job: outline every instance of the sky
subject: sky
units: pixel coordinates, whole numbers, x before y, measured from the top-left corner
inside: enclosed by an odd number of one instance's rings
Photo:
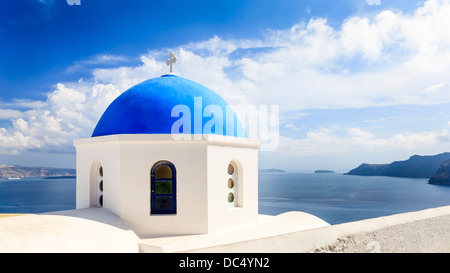
[[[27,166],[75,167],[74,139],[90,137],[97,122],[108,105],[125,90],[147,79],[160,76],[168,72],[165,62],[171,50],[176,56],[175,73],[204,85],[216,92],[232,105],[277,106],[279,110],[279,142],[276,149],[259,152],[259,167],[292,170],[326,169],[347,171],[363,163],[386,163],[406,159],[415,154],[428,155],[450,151],[450,0],[415,1],[411,0],[285,0],[169,1],[79,0],[80,5],[69,5],[73,0],[18,0],[4,2],[0,11],[0,164],[15,164]]]

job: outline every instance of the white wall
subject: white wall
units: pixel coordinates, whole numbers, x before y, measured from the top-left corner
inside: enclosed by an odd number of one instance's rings
[[[164,141],[121,141],[121,147],[122,177],[123,181],[122,190],[122,211],[120,216],[125,219],[132,229],[139,235],[194,234],[207,232],[207,209],[206,186],[206,143],[196,142]],[[150,172],[153,165],[160,160],[166,160],[172,162],[176,168],[177,188],[177,213],[172,215],[151,215],[150,206]]]
[[[312,229],[304,230],[281,235],[229,244],[194,250],[189,252],[225,252],[229,253],[238,252],[279,252],[283,253],[292,252],[331,252],[364,253],[374,252],[387,253],[445,253],[450,252],[450,206],[436,208],[382,217]]]
[[[76,195],[76,208],[79,209],[91,207],[91,183],[95,183],[95,174],[96,168],[92,166],[98,162],[102,165],[104,172],[104,194],[108,197],[102,201],[104,201],[104,207],[117,214],[120,214],[120,186],[120,167],[119,162],[115,159],[120,157],[120,150],[117,142],[105,141],[98,142],[94,145],[88,141],[76,141],[76,166],[77,170]]]
[[[212,144],[208,146],[208,214],[209,232],[253,222],[257,221],[258,209],[258,164],[257,149],[240,147],[220,146]],[[234,190],[228,188],[228,178],[232,177],[227,171],[228,164],[235,161],[237,169],[235,169],[236,174],[233,178],[238,178],[235,182]],[[235,202],[230,204],[227,199],[229,192],[235,193]]]
[[[93,162],[99,162],[103,165],[104,181],[104,207],[122,218],[140,236],[192,234],[205,233],[240,224],[256,221],[258,205],[257,200],[257,149],[260,142],[243,139],[227,138],[220,140],[206,136],[203,140],[195,141],[173,140],[171,135],[114,135],[73,141],[77,150],[77,208],[89,207],[89,189],[90,181],[89,174]],[[168,160],[175,165],[177,176],[177,213],[172,215],[150,215],[150,172],[153,165],[160,160]],[[236,181],[241,188],[239,192],[242,206],[233,209],[227,201],[227,178],[227,166],[232,159],[240,163],[240,180]]]

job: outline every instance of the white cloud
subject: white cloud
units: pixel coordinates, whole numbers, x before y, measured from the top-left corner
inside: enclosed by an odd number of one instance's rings
[[[253,95],[248,93],[249,101],[270,102],[282,105],[285,110],[296,110],[308,108],[339,108],[376,106],[402,104],[413,104],[432,105],[450,101],[449,87],[438,89],[431,97],[427,89],[446,80],[450,72],[450,34],[448,29],[450,14],[450,1],[429,1],[413,15],[390,11],[384,11],[372,18],[364,17],[353,17],[346,20],[340,29],[330,28],[324,19],[314,19],[307,23],[298,24],[289,30],[279,31],[267,39],[268,45],[281,46],[281,48],[258,56],[250,61],[242,60],[241,67],[244,76],[254,84],[253,89],[260,91]]]
[[[351,128],[347,130],[349,136],[350,136],[356,139],[372,139],[374,138],[374,134],[371,133],[363,130],[359,128]]]
[[[105,109],[120,92],[111,85],[97,84],[81,82],[75,83],[57,84],[54,91],[48,94],[46,101],[35,104],[35,109],[22,111],[20,117],[12,120],[12,126],[9,128],[0,128],[0,153],[9,154],[18,154],[27,150],[40,149],[46,151],[52,151],[69,152],[73,150],[72,143],[74,138],[89,137],[97,121]]]
[[[17,110],[11,109],[0,109],[0,119],[7,119],[5,120],[11,119],[18,118],[22,116],[22,112]]]
[[[176,73],[205,85],[224,97],[230,104],[279,105],[281,116],[290,111],[303,111],[307,109],[342,108],[354,108],[406,104],[432,105],[450,102],[450,87],[447,82],[450,74],[450,23],[450,0],[429,0],[413,14],[405,14],[395,11],[383,11],[372,17],[351,17],[344,21],[340,28],[332,28],[324,18],[315,18],[307,22],[301,22],[286,30],[269,30],[259,39],[232,39],[226,40],[216,37],[203,41],[182,45],[174,50],[178,58],[175,68]],[[155,49],[141,56],[141,64],[137,66],[124,66],[95,69],[97,64],[113,64],[128,61],[127,56],[99,55],[76,63],[70,69],[88,65],[93,67],[91,79],[56,84],[53,92],[49,93],[45,101],[15,101],[0,111],[0,118],[12,118],[11,127],[0,129],[0,153],[17,153],[30,149],[56,149],[64,151],[72,149],[72,140],[81,137],[89,137],[102,113],[113,99],[126,89],[146,79],[159,76],[168,72],[165,62],[169,49]],[[344,138],[329,128],[308,132],[306,139],[284,139],[286,149],[301,154],[342,153],[353,147],[393,147],[409,149],[448,138],[448,133],[402,132],[389,138],[378,138],[373,134],[356,127],[347,131]],[[291,119],[285,126],[295,130]]]
[[[287,129],[288,128],[297,132],[301,132],[299,131],[301,130],[292,123],[287,123],[284,125]]]
[[[99,54],[86,59],[74,62],[73,64],[66,69],[66,73],[74,73],[86,70],[99,65],[106,65],[110,66],[117,65],[123,63],[128,62],[132,59],[131,58],[121,55],[120,55]]]
[[[307,132],[306,138],[300,139],[281,137],[279,149],[273,153],[288,155],[303,156],[317,156],[342,154],[340,155],[351,154],[382,153],[384,152],[393,153],[400,150],[414,153],[416,149],[423,147],[434,147],[432,153],[450,149],[450,136],[449,127],[445,127],[440,131],[432,131],[396,133],[388,137],[383,138],[377,137],[373,134],[360,128],[352,128],[346,129],[336,127],[332,128],[322,128],[312,131]]]

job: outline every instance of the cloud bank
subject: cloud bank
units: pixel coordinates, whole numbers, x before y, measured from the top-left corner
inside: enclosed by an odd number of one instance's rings
[[[400,11],[386,10],[374,15],[360,15],[347,18],[338,28],[334,28],[323,18],[313,18],[306,22],[299,22],[288,29],[268,30],[258,39],[223,39],[215,36],[208,40],[181,45],[173,50],[179,59],[174,67],[177,74],[198,82],[214,90],[231,104],[279,105],[281,120],[288,115],[310,109],[334,109],[378,107],[393,105],[433,105],[450,103],[450,16],[450,0],[428,0],[412,14],[404,14]],[[91,77],[74,82],[58,82],[45,101],[10,104],[0,111],[0,119],[11,119],[10,125],[0,129],[0,154],[18,154],[35,149],[53,152],[73,152],[72,139],[90,137],[96,123],[107,106],[121,93],[130,87],[149,78],[156,77],[169,72],[165,63],[169,48],[151,49],[141,56],[139,65],[112,68],[92,69]],[[354,127],[337,136],[331,127],[307,132],[305,139],[282,137],[280,152],[301,155],[342,153],[353,147],[367,147],[388,149],[394,147],[413,149],[426,144],[449,141],[447,126],[438,131],[399,132],[389,137],[380,138],[362,128]],[[76,62],[67,70],[71,73],[82,70],[84,66],[127,60],[126,56],[101,55]],[[286,121],[286,128],[301,130],[293,125],[290,121]]]

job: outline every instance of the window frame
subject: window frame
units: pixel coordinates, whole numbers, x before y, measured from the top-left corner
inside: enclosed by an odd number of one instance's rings
[[[157,162],[152,166],[150,174],[151,178],[150,189],[150,195],[151,202],[150,211],[150,215],[172,215],[177,213],[177,181],[176,170],[175,165],[171,162],[166,160],[162,160]],[[156,171],[160,166],[165,166],[169,167],[172,173],[172,193],[168,194],[156,194]],[[156,197],[171,197],[172,199],[171,205],[172,208],[168,210],[156,209]],[[163,180],[168,180],[167,178]]]

